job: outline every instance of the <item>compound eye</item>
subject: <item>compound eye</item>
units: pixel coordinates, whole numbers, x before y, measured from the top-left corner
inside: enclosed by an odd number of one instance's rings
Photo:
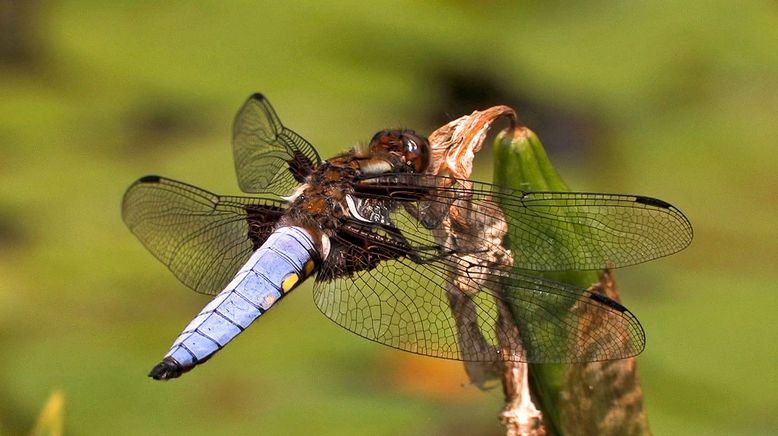
[[[403,151],[406,162],[414,168],[415,172],[420,173],[426,170],[430,162],[430,149],[428,141],[424,138],[412,133],[404,132],[402,136]]]
[[[390,134],[390,130],[383,130],[376,133],[370,141],[369,146],[372,149],[374,149],[381,145],[388,143],[388,139]]]

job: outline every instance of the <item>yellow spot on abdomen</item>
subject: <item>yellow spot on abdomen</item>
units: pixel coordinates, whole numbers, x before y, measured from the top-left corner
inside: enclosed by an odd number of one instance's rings
[[[295,287],[299,280],[299,276],[295,273],[293,273],[286,277],[283,281],[281,287],[283,292],[286,293],[293,289]]]
[[[306,277],[310,276],[315,266],[315,264],[313,260],[308,260],[305,265],[304,267],[304,271],[305,277]]]

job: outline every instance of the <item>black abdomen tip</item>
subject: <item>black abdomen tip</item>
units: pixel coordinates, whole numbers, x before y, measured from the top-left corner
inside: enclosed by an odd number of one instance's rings
[[[156,380],[166,380],[179,377],[182,373],[186,371],[181,364],[171,357],[166,357],[149,372],[148,376]]]

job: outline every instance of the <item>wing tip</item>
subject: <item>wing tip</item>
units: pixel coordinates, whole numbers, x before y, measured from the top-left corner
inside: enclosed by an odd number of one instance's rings
[[[260,92],[255,92],[250,95],[249,100],[265,100],[266,98],[264,94]]]
[[[675,224],[680,226],[681,233],[678,246],[660,257],[676,253],[684,249],[690,245],[694,237],[694,230],[690,221],[683,212],[671,204],[663,200],[651,197],[643,196],[635,196],[635,203],[666,210],[675,217]]]
[[[673,209],[674,207],[669,203],[663,200],[651,197],[643,196],[635,196],[635,202],[641,204],[652,206],[665,209]]]
[[[124,194],[122,198],[121,207],[121,212],[122,218],[128,225],[132,230],[132,226],[129,226],[128,220],[129,204],[130,198],[134,195],[135,189],[138,185],[149,184],[155,184],[159,183],[163,179],[157,175],[147,175],[140,178],[131,184],[127,189]]]
[[[138,183],[159,183],[161,179],[161,176],[155,175],[147,175],[138,179]]]
[[[122,199],[121,207],[121,211],[123,220],[127,223],[128,206],[128,202],[134,193],[135,189],[138,185],[149,184],[156,184],[161,183],[162,177],[157,175],[147,175],[140,178],[130,185],[125,192]]]
[[[619,312],[628,312],[627,308],[615,300],[605,295],[601,294],[597,292],[592,292],[589,294],[589,298],[595,301],[613,309]]]

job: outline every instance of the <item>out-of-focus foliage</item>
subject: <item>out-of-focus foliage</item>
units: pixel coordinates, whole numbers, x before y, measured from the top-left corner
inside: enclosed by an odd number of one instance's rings
[[[59,391],[54,391],[49,397],[39,415],[35,425],[31,432],[31,436],[60,436],[64,434],[64,410],[65,398],[63,393]]]
[[[427,133],[451,118],[498,103],[512,105],[542,139],[567,182],[576,189],[638,193],[662,198],[682,208],[696,226],[693,247],[671,258],[617,272],[624,303],[639,316],[647,331],[649,345],[639,361],[650,422],[656,434],[766,434],[778,427],[778,391],[770,388],[778,378],[777,278],[778,163],[775,158],[778,104],[778,9],[774,2],[589,2],[584,6],[558,2],[266,2],[109,2],[61,1],[10,8],[13,26],[0,25],[3,42],[11,31],[23,50],[0,48],[0,433],[28,432],[52,388],[62,389],[68,399],[65,433],[84,434],[296,434],[496,434],[500,392],[484,395],[458,384],[465,379],[458,364],[409,355],[364,341],[328,322],[312,305],[309,285],[303,286],[206,365],[171,383],[154,383],[144,376],[206,299],[185,289],[128,233],[118,214],[123,189],[142,174],[159,173],[220,193],[237,194],[229,146],[230,122],[239,105],[252,91],[266,92],[286,124],[316,144],[324,157],[363,140],[386,126],[412,127]]]

